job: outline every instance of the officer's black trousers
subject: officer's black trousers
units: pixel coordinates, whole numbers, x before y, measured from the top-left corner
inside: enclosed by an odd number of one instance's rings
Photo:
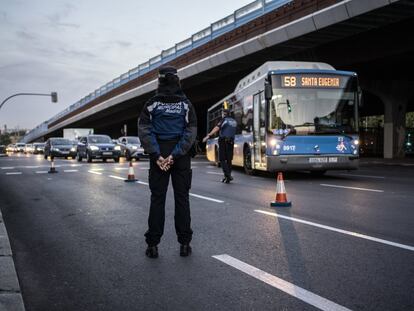
[[[150,159],[149,181],[149,185],[151,192],[151,200],[150,211],[148,221],[148,230],[145,234],[147,245],[154,246],[159,243],[164,231],[166,195],[170,177],[171,176],[174,193],[175,205],[175,228],[179,244],[186,244],[190,243],[192,236],[190,209],[189,202],[189,192],[191,185],[192,174],[191,167],[191,160],[189,155],[185,155],[175,160],[171,168],[166,172],[161,170],[157,164],[155,159]],[[164,158],[170,155],[177,142],[159,142],[161,154]]]
[[[219,158],[222,169],[225,176],[226,177],[230,177],[231,175],[232,166],[233,152],[234,144],[234,140],[232,139],[219,138]]]

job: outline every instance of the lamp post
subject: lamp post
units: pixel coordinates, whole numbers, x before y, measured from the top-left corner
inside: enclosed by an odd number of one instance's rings
[[[38,93],[19,93],[12,95],[8,97],[4,100],[2,102],[0,105],[0,110],[4,104],[10,99],[17,96],[50,96],[53,103],[56,103],[58,100],[57,96],[57,92],[51,92],[50,94]]]

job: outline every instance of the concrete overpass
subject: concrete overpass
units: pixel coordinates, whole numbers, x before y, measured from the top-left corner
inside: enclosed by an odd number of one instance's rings
[[[402,147],[405,135],[405,115],[407,111],[414,111],[414,78],[408,68],[413,67],[414,41],[410,32],[414,27],[414,1],[406,0],[258,0],[242,8],[162,53],[98,89],[56,116],[40,125],[25,137],[25,141],[33,141],[57,135],[61,137],[64,127],[93,127],[97,133],[105,133],[117,138],[125,123],[128,127],[128,134],[137,134],[137,118],[144,103],[153,93],[156,87],[156,75],[158,66],[168,63],[177,67],[186,93],[195,105],[198,116],[200,137],[205,134],[207,108],[232,91],[239,79],[268,60],[320,61],[329,63],[338,69],[355,71],[359,73],[364,96],[363,116],[384,114],[384,130],[383,155],[388,158],[404,156]]]

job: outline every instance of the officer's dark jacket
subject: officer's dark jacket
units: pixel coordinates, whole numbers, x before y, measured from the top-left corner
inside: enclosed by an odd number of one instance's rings
[[[222,138],[230,138],[234,139],[236,132],[237,126],[237,122],[232,118],[228,116],[224,117],[216,126],[220,128],[219,137]]]
[[[173,158],[177,158],[183,155],[187,154],[195,140],[197,133],[197,120],[195,111],[192,104],[182,92],[178,94],[159,93],[150,99],[145,105],[141,113],[139,121],[139,137],[142,144],[147,153],[152,157],[157,159],[160,155],[160,149],[158,141],[167,140],[165,141],[177,140],[177,143],[171,154]]]

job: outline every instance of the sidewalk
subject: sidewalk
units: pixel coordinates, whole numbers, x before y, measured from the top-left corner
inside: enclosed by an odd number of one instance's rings
[[[13,260],[12,253],[7,233],[4,222],[2,216],[1,209],[0,212],[0,311],[23,311],[25,310],[22,297],[18,280]]]

